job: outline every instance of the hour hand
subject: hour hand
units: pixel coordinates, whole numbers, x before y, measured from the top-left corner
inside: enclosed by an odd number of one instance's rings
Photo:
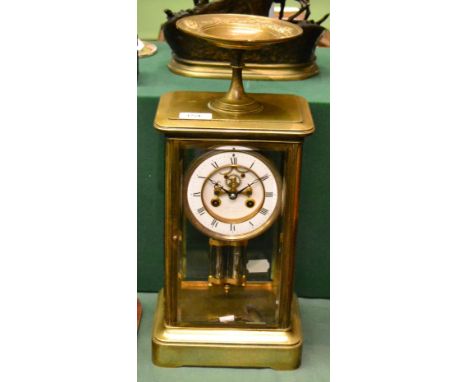
[[[214,192],[215,194],[220,193],[220,190],[224,191],[225,193],[229,194],[229,191],[227,190],[223,187],[217,182],[215,183],[214,184]]]
[[[219,197],[223,190],[229,197],[229,199],[234,200],[237,198],[238,193],[234,192],[236,191],[231,191],[227,190],[223,187],[220,185],[215,185],[215,187],[214,191],[215,195]]]

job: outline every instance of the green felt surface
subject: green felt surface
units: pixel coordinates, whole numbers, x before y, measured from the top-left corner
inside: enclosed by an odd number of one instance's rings
[[[300,297],[329,298],[329,120],[329,49],[318,49],[317,60],[321,71],[318,76],[302,81],[246,81],[246,89],[251,92],[296,94],[306,98],[311,108],[317,131],[305,141],[304,148],[296,261],[295,290]],[[164,43],[158,43],[158,54],[140,60],[140,75],[138,83],[138,119],[137,132],[138,146],[137,150],[138,160],[138,290],[142,292],[157,292],[163,285],[164,256],[163,249],[164,199],[164,137],[153,128],[153,121],[160,95],[166,92],[178,90],[225,91],[228,87],[229,80],[196,79],[175,75],[168,70],[167,65],[170,55],[170,48]]]
[[[182,10],[193,8],[193,0],[137,0],[137,27],[140,38],[147,40],[157,40],[161,26],[166,20],[165,9],[169,9],[175,12]],[[311,15],[308,19],[317,20],[321,18],[321,17],[330,12],[330,0],[314,0],[310,2],[311,4]],[[298,7],[299,3],[294,0],[286,0],[286,6]],[[329,19],[322,24],[325,28],[329,29],[330,27]]]
[[[320,299],[299,299],[302,321],[302,328],[304,340],[301,368],[290,371],[277,371],[269,369],[214,368],[198,367],[164,368],[153,365],[151,359],[151,343],[153,318],[157,294],[153,293],[138,293],[143,309],[143,313],[138,336],[137,353],[138,351],[137,369],[139,382],[155,381],[160,382],[194,382],[201,381],[206,382],[235,381],[240,380],[244,382],[284,382],[288,381],[301,382],[328,382],[330,374],[329,369],[329,301]]]

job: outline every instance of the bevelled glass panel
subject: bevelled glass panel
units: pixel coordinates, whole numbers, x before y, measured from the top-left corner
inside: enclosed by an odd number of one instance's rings
[[[279,287],[281,280],[281,235],[283,220],[282,205],[283,197],[283,167],[285,153],[281,147],[267,150],[248,145],[236,146],[213,146],[206,142],[195,141],[182,144],[180,155],[182,174],[180,181],[180,216],[175,217],[181,228],[181,240],[176,252],[178,268],[176,307],[176,324],[182,326],[278,327],[279,317]]]

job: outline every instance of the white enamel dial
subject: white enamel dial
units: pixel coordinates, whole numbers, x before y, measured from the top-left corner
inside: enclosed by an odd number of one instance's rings
[[[215,150],[202,157],[193,164],[187,175],[185,186],[187,216],[198,229],[212,238],[224,240],[242,240],[254,237],[265,231],[275,220],[279,212],[281,201],[281,181],[274,167],[266,158],[252,151],[241,151],[235,150],[223,151]]]

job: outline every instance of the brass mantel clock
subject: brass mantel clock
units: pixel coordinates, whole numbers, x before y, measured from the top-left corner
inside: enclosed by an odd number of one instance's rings
[[[189,91],[166,93],[161,97],[154,126],[166,135],[165,256],[165,286],[159,297],[153,332],[153,363],[163,366],[201,366],[268,367],[276,369],[294,369],[300,365],[302,342],[298,304],[292,290],[298,210],[302,141],[315,130],[306,99],[293,95],[245,94],[242,83],[242,51],[297,37],[302,29],[292,24],[262,17],[230,14],[184,17],[176,25],[187,33],[192,33],[233,51],[233,78],[228,94]]]

